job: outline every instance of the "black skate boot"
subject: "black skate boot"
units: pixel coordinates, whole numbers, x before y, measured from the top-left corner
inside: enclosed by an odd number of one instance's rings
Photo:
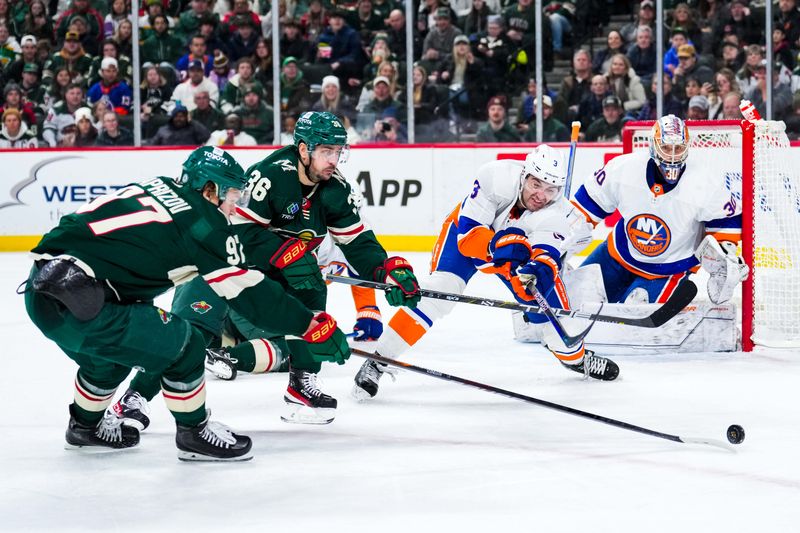
[[[206,419],[199,426],[185,426],[177,423],[176,444],[178,451],[178,459],[185,461],[243,461],[252,459],[251,449],[253,444],[249,437],[233,433],[228,427],[221,423],[209,420],[211,413],[208,409]]]
[[[565,367],[576,372],[582,373],[587,377],[600,380],[609,381],[615,380],[619,374],[619,366],[611,360],[604,357],[595,355],[592,351],[586,349],[583,361],[577,365],[569,365],[562,362]]]
[[[379,381],[384,373],[388,374],[394,380],[396,371],[385,364],[376,362],[372,360],[367,360],[362,365],[360,369],[354,378],[355,384],[351,393],[352,397],[358,401],[363,401],[372,398],[377,394],[379,386]]]
[[[226,348],[220,348],[216,349],[206,349],[206,353],[205,368],[220,380],[234,380],[237,375],[237,371],[236,367],[237,359],[231,357],[230,354]]]
[[[286,422],[293,423],[316,424],[327,424],[333,421],[338,403],[336,399],[322,392],[319,388],[317,374],[294,368],[290,368],[289,373],[290,378],[288,387],[284,395],[285,408],[281,419]]]
[[[118,402],[114,404],[107,410],[107,414],[121,419],[124,425],[134,427],[140,432],[145,430],[150,424],[150,420],[147,415],[150,411],[147,400],[135,391],[128,389]]]
[[[105,415],[96,426],[89,426],[79,423],[74,416],[74,405],[69,406],[70,418],[65,436],[66,440],[65,449],[82,449],[93,452],[119,450],[134,447],[140,442],[139,433],[137,429],[122,424],[122,420],[114,416]]]

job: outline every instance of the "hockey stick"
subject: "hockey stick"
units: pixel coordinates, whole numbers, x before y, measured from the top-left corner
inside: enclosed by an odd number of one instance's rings
[[[571,186],[574,168],[574,162],[576,154],[577,143],[580,131],[581,123],[578,121],[573,121],[571,125],[571,134],[567,172],[567,176],[564,188],[564,197],[569,200],[571,190]]]
[[[648,328],[654,328],[659,327],[675,316],[687,305],[691,302],[697,292],[697,287],[690,279],[685,279],[679,285],[667,301],[658,309],[648,316],[639,318],[596,314],[574,310],[566,310],[558,308],[551,308],[551,312],[557,317],[581,318],[610,323]],[[420,294],[424,297],[482,306],[537,313],[545,313],[538,305],[528,305],[512,302],[429,290],[420,288]],[[367,287],[387,291],[391,289],[392,285],[330,274],[326,278],[338,283]]]
[[[464,378],[417,366],[371,353],[355,348],[350,348],[353,354],[384,364],[443,380],[457,383],[489,392],[534,404],[547,408],[620,428],[671,441],[690,444],[703,444],[722,448],[731,451],[735,450],[725,442],[720,440],[698,437],[683,437],[660,432],[645,428],[621,421],[540,399]]]
[[[597,314],[593,315],[592,319],[588,327],[577,335],[571,336],[568,334],[548,303],[539,290],[536,288],[534,283],[527,283],[527,291],[533,295],[540,309],[554,328],[567,348],[571,348],[581,342],[591,329],[596,321],[596,317],[602,308],[602,304]]]

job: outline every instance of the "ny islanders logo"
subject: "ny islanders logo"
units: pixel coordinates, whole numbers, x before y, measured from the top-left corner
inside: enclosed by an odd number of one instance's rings
[[[671,240],[671,231],[662,219],[652,214],[642,214],[634,217],[627,223],[626,228],[628,239],[634,249],[643,255],[650,257],[654,257],[660,255],[669,247]]]

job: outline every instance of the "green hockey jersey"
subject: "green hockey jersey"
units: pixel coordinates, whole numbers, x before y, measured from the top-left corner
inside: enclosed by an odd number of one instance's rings
[[[218,295],[228,300],[231,307],[258,326],[282,334],[303,335],[311,320],[312,313],[296,299],[288,295],[280,285],[260,272],[241,267],[247,262],[243,247],[226,216],[197,192],[176,184],[171,178],[152,178],[100,197],[82,206],[74,213],[63,217],[58,226],[45,235],[32,252],[37,259],[48,259],[58,256],[74,257],[87,273],[106,283],[122,303],[149,301],[172,287],[200,275]],[[279,313],[268,312],[279,308]]]
[[[248,208],[237,208],[238,216],[253,223],[241,233],[256,265],[264,265],[285,239],[296,237],[307,241],[312,251],[319,245],[328,232],[342,250],[350,265],[366,279],[372,279],[373,272],[388,256],[367,224],[361,219],[356,203],[356,197],[347,181],[337,170],[328,181],[323,181],[313,186],[305,186],[300,182],[298,173],[299,155],[298,149],[292,145],[280,149],[248,169],[250,200]],[[253,249],[252,243],[259,238],[262,242]],[[267,227],[271,233],[262,230]]]

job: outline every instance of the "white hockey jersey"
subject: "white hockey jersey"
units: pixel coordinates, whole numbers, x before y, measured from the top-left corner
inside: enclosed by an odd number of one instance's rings
[[[576,193],[573,201],[594,224],[618,209],[622,217],[608,236],[608,250],[611,256],[630,271],[648,278],[666,276],[687,271],[698,264],[693,252],[706,234],[713,234],[720,240],[739,241],[741,231],[741,173],[732,160],[730,170],[723,170],[716,166],[705,165],[690,152],[685,171],[676,186],[671,189],[655,182],[658,168],[647,152],[637,152],[616,157],[599,170]]]
[[[515,206],[519,197],[521,174],[524,166],[520,160],[499,160],[482,165],[473,184],[472,191],[452,214],[452,218],[458,227],[459,248],[462,254],[479,259],[485,259],[488,241],[484,242],[487,236],[491,240],[491,234],[485,234],[484,238],[477,239],[479,246],[462,246],[462,241],[488,229],[495,232],[508,227],[518,227],[523,229],[534,247],[543,245],[552,246],[561,254],[580,250],[590,243],[592,226],[587,223],[581,213],[562,196],[546,207],[537,211],[528,211]]]

